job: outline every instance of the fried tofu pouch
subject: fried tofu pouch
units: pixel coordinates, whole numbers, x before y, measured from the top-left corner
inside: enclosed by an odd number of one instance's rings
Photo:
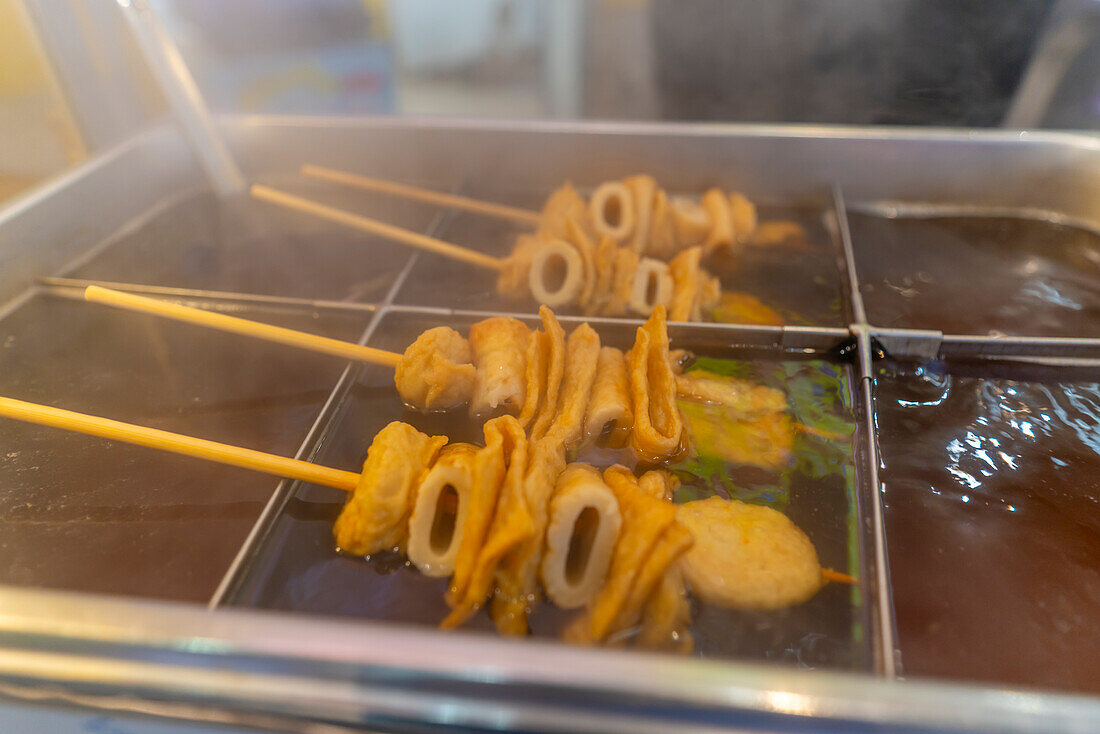
[[[468,402],[473,395],[476,377],[472,350],[468,341],[452,328],[442,326],[426,330],[407,348],[396,368],[395,384],[404,402],[415,409],[423,411],[437,411],[446,410]]]
[[[740,610],[771,610],[802,603],[812,597],[823,585],[822,573],[813,544],[801,529],[783,514],[770,508],[713,497],[682,504],[677,509],[677,520],[688,528],[695,539],[695,545],[680,562],[683,572],[694,593],[705,602]]]
[[[627,357],[634,417],[634,423],[629,442],[642,460],[657,462],[675,456],[681,449],[683,422],[676,400],[676,378],[670,360],[665,309],[659,306],[643,326],[638,329],[635,343]]]
[[[567,640],[586,644],[604,641],[610,636],[629,629],[638,623],[644,607],[665,573],[692,545],[692,534],[676,520],[676,507],[671,502],[649,495],[640,487],[636,478],[625,467],[615,466],[604,471],[604,480],[618,500],[622,521],[619,538],[614,550],[605,585],[585,613],[566,629],[565,636]]]
[[[528,442],[523,429],[513,416],[503,416],[487,422],[484,427],[485,445],[475,458],[473,490],[461,544],[455,562],[455,567],[446,598],[453,611],[440,623],[443,628],[456,628],[478,612],[491,593],[499,564],[510,551],[534,535],[534,520],[528,506],[523,484],[527,466]]]
[[[407,538],[409,517],[412,510],[419,481],[447,441],[445,436],[431,437],[418,431],[408,424],[395,421],[383,428],[372,441],[359,482],[335,522],[334,533],[338,547],[350,553],[364,555],[403,547]]]
[[[616,448],[624,446],[628,440],[634,421],[629,379],[624,354],[614,347],[602,347],[598,355],[596,375],[585,414],[585,440],[594,440],[604,437],[607,445]]]
[[[470,403],[470,413],[474,416],[485,416],[501,410],[514,414],[519,412],[524,405],[526,393],[526,353],[531,331],[524,323],[514,318],[493,317],[474,324],[470,329],[470,341],[476,372],[473,394]]]

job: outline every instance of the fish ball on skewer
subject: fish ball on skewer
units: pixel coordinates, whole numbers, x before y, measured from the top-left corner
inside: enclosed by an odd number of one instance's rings
[[[542,583],[549,599],[561,608],[572,609],[588,604],[603,586],[622,521],[616,498],[597,470],[588,465],[575,463],[567,466],[558,479],[550,504],[550,519],[546,537],[546,547],[541,566]]]
[[[407,348],[396,368],[395,385],[405,403],[424,411],[437,411],[446,410],[469,402],[473,396],[476,378],[476,369],[473,363],[473,353],[469,342],[451,327],[435,327],[424,332]]]

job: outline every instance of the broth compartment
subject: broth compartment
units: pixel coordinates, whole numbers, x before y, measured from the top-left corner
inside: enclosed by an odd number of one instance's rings
[[[889,218],[854,214],[849,216],[852,242],[861,283],[861,290],[870,322],[879,326],[938,330],[950,334],[976,334],[1054,337],[1100,337],[1100,235],[1087,230],[1034,219],[981,217],[907,217]]]
[[[882,454],[888,549],[902,664],[906,675],[944,677],[1100,693],[1100,452],[1100,385],[1093,370],[953,363],[905,364],[888,362],[880,368],[875,397]]]
[[[693,434],[698,453],[664,466],[682,481],[674,501],[681,502],[716,495],[771,507],[786,513],[812,540],[822,566],[850,576],[864,577],[863,541],[855,507],[856,478],[852,442],[854,427],[850,368],[843,363],[776,352],[727,350],[719,357],[701,352],[686,374],[738,378],[769,389],[785,398],[787,409],[763,410],[755,420],[737,420],[718,406],[681,398],[681,409]],[[340,491],[300,484],[266,534],[228,600],[231,604],[437,627],[450,610],[443,598],[448,580],[426,578],[399,555],[387,552],[366,559],[337,551],[332,525],[346,499]],[[805,604],[768,612],[737,612],[692,600],[696,656],[773,661],[810,668],[869,669],[871,664],[868,599],[861,584],[829,583]],[[482,442],[480,422],[470,420],[465,409],[428,415],[408,411],[400,402],[388,369],[366,368],[348,396],[344,413],[317,458],[322,464],[346,468],[361,467],[370,438],[389,421],[404,420],[426,433],[478,444]],[[439,325],[438,317],[407,312],[384,315],[371,345],[400,351],[425,329]],[[581,610],[563,611],[544,599],[530,619],[534,636],[556,638]],[[636,463],[630,450],[602,447],[589,440],[569,457],[603,467],[620,462],[639,472],[648,466]],[[633,342],[634,326],[616,324],[599,328],[604,344],[622,348]],[[483,609],[463,628],[493,633],[495,627]],[[471,319],[448,323],[465,334]],[[673,347],[692,346],[679,343],[673,331]]]

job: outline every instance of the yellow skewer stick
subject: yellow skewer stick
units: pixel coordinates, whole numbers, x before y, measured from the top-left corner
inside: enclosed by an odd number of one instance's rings
[[[396,367],[402,358],[401,354],[239,318],[96,286],[88,286],[84,292],[85,300],[160,316],[167,318],[283,344],[303,349],[327,354],[355,361]]]
[[[301,173],[306,176],[369,191],[392,195],[502,219],[506,219],[524,223],[538,225],[541,220],[541,214],[535,211],[432,190],[309,164],[301,166]]]
[[[487,269],[500,271],[504,269],[506,262],[504,258],[496,257],[367,217],[316,202],[262,185],[253,185],[250,190],[251,195],[255,198],[345,225],[352,228]]]
[[[299,460],[141,426],[0,396],[0,416],[106,438],[262,472],[353,492],[361,476],[357,473],[330,468]]]

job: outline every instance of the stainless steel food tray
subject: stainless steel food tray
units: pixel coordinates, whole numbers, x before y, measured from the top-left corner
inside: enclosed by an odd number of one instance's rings
[[[208,606],[4,587],[0,673],[11,700],[43,699],[94,708],[303,728],[310,722],[407,730],[427,727],[634,731],[746,729],[1094,730],[1100,721],[1100,701],[1057,694],[893,680],[897,671],[872,415],[873,357],[883,349],[895,356],[995,355],[1026,359],[1086,359],[1100,356],[1100,339],[997,338],[875,327],[866,317],[848,231],[848,210],[879,212],[897,206],[1016,212],[1100,229],[1100,145],[1092,136],[788,127],[451,122],[401,119],[247,118],[222,119],[221,128],[249,178],[299,187],[293,171],[304,161],[515,200],[529,199],[564,179],[595,181],[644,169],[675,190],[725,185],[766,203],[816,202],[831,224],[837,257],[829,266],[842,298],[841,322],[788,327],[679,326],[673,337],[716,346],[832,353],[851,364],[860,421],[857,450],[859,513],[874,666],[864,675],[583,649],[358,621],[225,608],[298,485],[279,483],[208,599]],[[201,172],[172,128],[157,128],[97,158],[67,177],[0,210],[1,330],[36,308],[83,308],[56,298],[71,289],[34,283],[37,276],[62,275],[181,288],[170,295],[219,309],[257,309],[273,320],[312,318],[335,329],[352,328],[325,319],[359,317],[361,340],[370,339],[387,317],[470,320],[480,314],[409,301],[401,288],[426,261],[378,241],[366,245],[246,202],[217,202],[205,221],[167,228],[153,241],[139,236],[181,197],[204,195]],[[318,377],[331,387],[301,408],[299,457],[314,457],[328,445],[360,370],[350,368]],[[447,231],[448,214],[326,190],[323,194],[424,231]],[[91,381],[69,387],[103,412],[132,409]],[[289,230],[293,240],[263,258],[264,242]],[[247,291],[249,299],[220,297],[216,291]],[[301,246],[311,246],[317,257],[291,258]],[[40,399],[60,399],[43,380]],[[219,347],[203,341],[191,353]]]

